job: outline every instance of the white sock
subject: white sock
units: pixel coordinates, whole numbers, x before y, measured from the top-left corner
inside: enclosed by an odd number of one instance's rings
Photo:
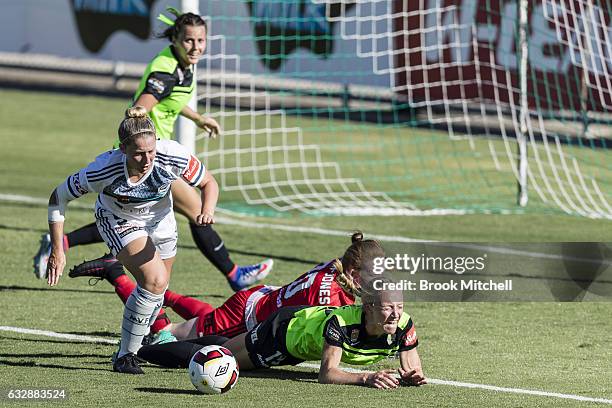
[[[165,293],[168,287],[167,285],[162,294],[158,295],[161,296],[161,300],[157,302],[156,306],[154,310],[151,315],[151,318],[149,319],[149,323],[146,334],[150,334],[150,328],[155,322],[157,317],[163,306]]]
[[[143,337],[148,333],[149,327],[155,319],[163,304],[164,294],[154,294],[138,286],[137,286],[130,295],[125,305],[122,324],[121,345],[118,355],[119,358],[128,353],[135,353],[140,349]]]

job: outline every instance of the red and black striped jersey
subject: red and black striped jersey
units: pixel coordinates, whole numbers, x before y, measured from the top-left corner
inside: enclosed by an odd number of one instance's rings
[[[334,265],[335,259],[326,263],[320,264],[308,272],[305,273],[289,284],[275,290],[264,295],[258,300],[255,311],[258,321],[262,321],[274,312],[282,307],[291,306],[300,306],[304,305],[313,306],[337,306],[350,305],[355,303],[355,299],[353,295],[345,291],[336,281],[337,271]]]

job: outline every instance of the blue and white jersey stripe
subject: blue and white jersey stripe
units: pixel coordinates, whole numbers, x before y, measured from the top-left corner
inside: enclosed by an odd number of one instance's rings
[[[72,197],[77,198],[89,192],[98,192],[99,196],[96,202],[96,209],[104,209],[122,218],[134,221],[142,221],[144,225],[157,222],[172,210],[172,200],[170,192],[171,183],[180,177],[193,186],[200,185],[205,175],[205,169],[201,162],[187,151],[185,147],[172,140],[157,140],[156,145],[156,156],[152,166],[148,173],[135,183],[130,182],[126,166],[125,155],[118,149],[106,152],[100,155],[86,167],[66,179],[67,189]]]

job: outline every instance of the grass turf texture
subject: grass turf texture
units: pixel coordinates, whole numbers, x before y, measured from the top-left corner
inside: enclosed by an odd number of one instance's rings
[[[407,303],[407,309],[416,321],[421,343],[419,349],[427,376],[434,378],[611,398],[612,346],[609,318],[612,311],[611,303]],[[315,369],[289,368],[252,374],[243,373],[234,391],[222,396],[201,396],[194,391],[185,371],[145,367],[147,375],[134,377],[111,373],[109,360],[115,346],[68,342],[62,340],[0,331],[0,388],[67,388],[71,405],[110,406],[165,404],[170,405],[202,403],[211,406],[239,406],[271,404],[282,406],[353,406],[358,399],[363,405],[412,403],[427,406],[577,406],[583,403],[547,397],[518,395],[437,385],[386,392],[358,387],[317,385]],[[6,91],[1,91],[0,113],[3,159],[0,165],[0,193],[47,197],[55,185],[110,145],[125,105],[124,100]],[[46,230],[46,209],[41,206],[2,202],[0,209],[0,259],[4,267],[0,279],[0,306],[3,310],[2,324],[117,339],[122,305],[105,281],[91,288],[84,279],[63,279],[58,288],[49,288],[31,274],[31,257],[36,251],[39,235]],[[610,241],[611,222],[554,214],[530,213],[521,215],[482,215],[435,217],[318,217],[246,218],[260,222],[347,230],[360,228],[363,232],[455,241]],[[271,230],[259,230],[220,224],[216,227],[226,242],[236,263],[251,263],[267,255],[276,258],[275,270],[266,283],[285,284],[317,262],[341,255],[349,240],[336,237]],[[179,251],[171,284],[173,290],[196,296],[217,306],[232,293],[224,280],[193,246],[185,221],[179,217]],[[106,249],[101,244],[68,251],[68,265],[99,255]],[[90,212],[68,209],[66,230],[92,221]],[[389,360],[380,366],[395,366],[398,362]]]

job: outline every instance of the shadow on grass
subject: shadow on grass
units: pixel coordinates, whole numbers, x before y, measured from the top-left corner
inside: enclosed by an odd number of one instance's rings
[[[71,292],[93,294],[115,294],[115,292],[111,290],[106,291],[96,290],[72,289],[66,289],[54,287],[32,287],[12,285],[0,285],[0,292],[5,291],[36,291],[59,292]]]
[[[0,358],[22,358],[20,359],[29,358],[42,358],[40,359],[49,358],[98,358],[105,358],[109,359],[111,357],[107,354],[73,354],[51,353],[29,353],[25,354],[15,353],[0,353]]]
[[[259,378],[283,380],[288,380],[302,382],[318,382],[318,372],[312,372],[289,370],[281,368],[274,368],[270,369],[266,369],[240,372],[240,376],[244,378]]]
[[[0,224],[0,230],[8,230],[20,232],[36,232],[40,234],[42,234],[48,232],[48,229],[32,228],[27,227],[23,227],[11,226],[3,224]]]
[[[180,389],[169,388],[151,387],[136,387],[135,390],[140,392],[158,394],[170,394],[179,395],[177,394],[186,395],[206,395],[201,393],[195,389],[190,390]]]
[[[245,378],[255,378],[270,379],[285,380],[301,382],[318,382],[318,373],[314,372],[308,372],[288,370],[284,369],[276,368],[272,369],[240,372],[240,377]],[[204,395],[195,389],[191,390],[169,388],[153,387],[138,387],[134,389],[140,392],[157,394],[182,395]]]
[[[61,332],[66,334],[83,335],[88,336],[105,337],[109,337],[115,339],[119,339],[119,334],[115,332],[103,331],[70,331],[66,332]]]
[[[318,372],[314,372],[291,370],[276,367],[269,369],[264,369],[248,371],[240,371],[240,377],[247,378],[264,378],[269,379],[290,380],[303,382],[305,381],[318,382]],[[184,368],[171,368],[150,364],[143,364],[142,367],[155,370],[169,371],[184,370]]]
[[[8,366],[19,367],[47,368],[60,369],[64,370],[68,370],[93,371],[110,371],[110,363],[106,369],[101,368],[85,367],[81,366],[75,367],[65,365],[55,364],[48,364],[42,363],[35,361],[27,361],[15,362],[3,360],[0,360],[0,366],[4,365]]]

